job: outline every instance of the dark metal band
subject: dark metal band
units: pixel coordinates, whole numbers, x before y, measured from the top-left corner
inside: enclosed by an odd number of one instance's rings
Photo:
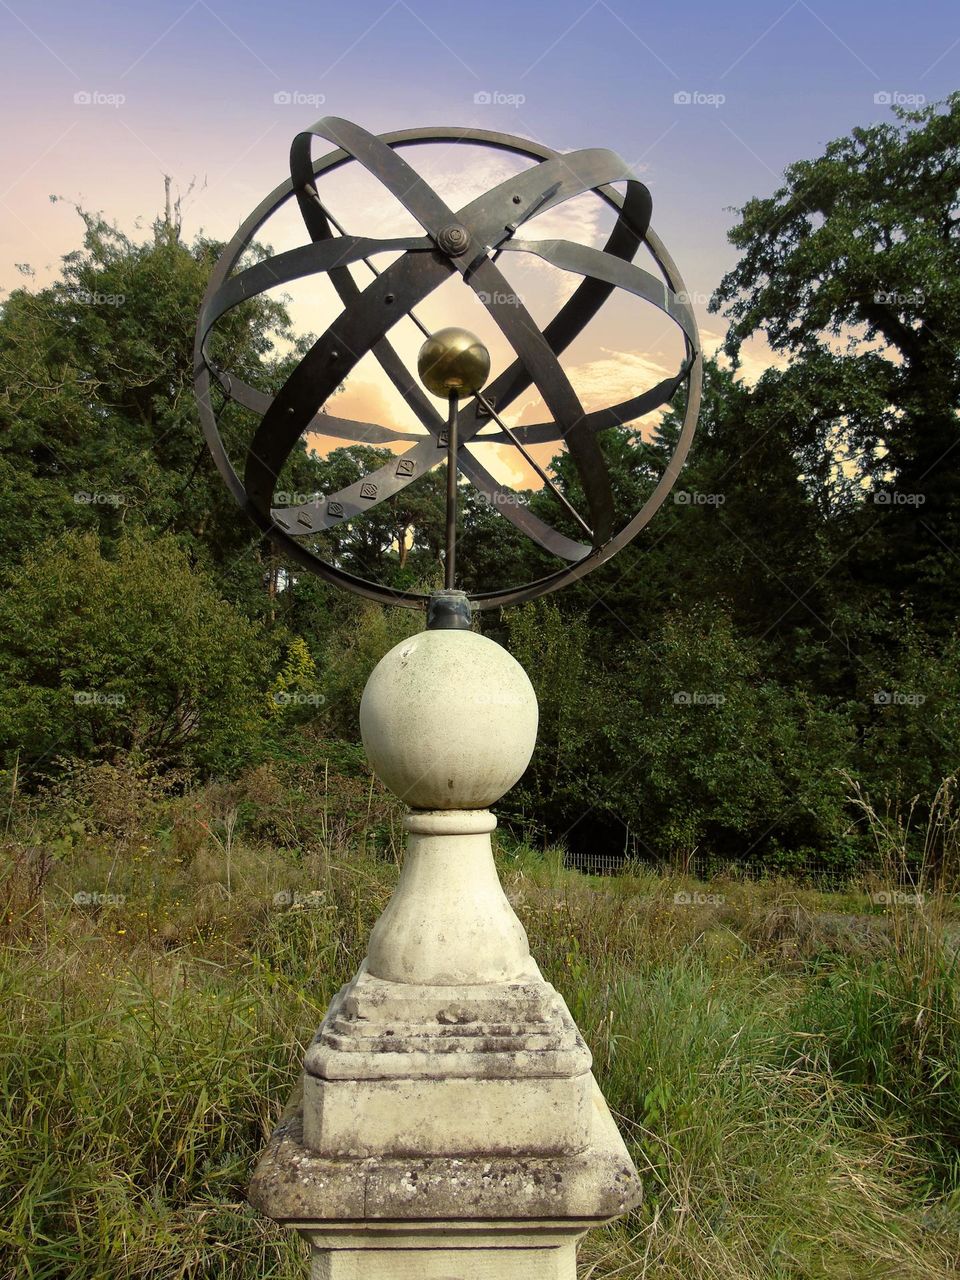
[[[515,361],[484,392],[499,414],[533,383],[555,421],[513,429],[521,443],[565,443],[582,481],[593,531],[593,547],[572,541],[519,504],[500,501],[504,491],[475,457],[469,443],[510,443],[506,431],[490,433],[491,417],[476,398],[461,405],[459,469],[513,523],[551,553],[572,563],[536,582],[474,596],[481,608],[509,604],[556,589],[609,559],[641,530],[668,495],[690,446],[698,412],[701,371],[696,323],[674,264],[649,226],[651,200],[645,186],[609,151],[591,150],[562,155],[523,139],[479,130],[416,130],[377,137],[346,121],[328,117],[293,140],[290,181],[277,188],[241,226],[213,272],[202,307],[195,346],[197,393],[204,433],[218,468],[241,507],[296,560],[321,576],[375,600],[424,607],[426,595],[394,591],[331,566],[298,540],[364,513],[440,463],[445,455],[438,446],[446,423],[384,336],[393,325],[456,271],[473,288],[518,355]],[[209,333],[222,314],[263,290],[317,272],[328,273],[345,309],[316,343],[273,399],[212,364],[206,350]],[[661,308],[683,331],[687,355],[677,375],[616,406],[586,414],[557,359],[618,287]],[[686,416],[675,453],[644,508],[617,535],[612,532],[613,508],[607,473],[596,438],[599,432],[631,421],[668,401],[685,380],[689,382]],[[299,506],[271,507],[280,469],[305,431],[375,445],[409,440],[408,450],[341,492]],[[394,148],[431,142],[480,143],[541,161],[455,212],[448,208]],[[315,178],[352,160],[363,163],[421,223],[427,235],[383,240],[336,234],[316,192]],[[372,352],[428,433],[426,437],[323,414],[322,406],[367,351]],[[542,333],[514,295],[490,255],[506,251],[534,253],[553,266],[585,277]],[[593,190],[618,212],[617,220],[603,251],[561,240],[523,241],[514,236],[525,220],[573,196]],[[295,195],[312,243],[230,275],[261,225]],[[262,415],[241,481],[224,450],[210,396],[212,376],[227,397]],[[348,270],[349,264],[390,249],[404,254],[362,291]],[[640,244],[646,243],[661,274],[661,280],[632,263]],[[314,135],[332,142],[339,148],[316,162],[310,157]],[[625,196],[609,184],[626,183]]]

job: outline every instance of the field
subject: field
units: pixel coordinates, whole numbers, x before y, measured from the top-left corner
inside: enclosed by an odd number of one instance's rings
[[[300,1243],[256,1217],[243,1200],[251,1166],[296,1083],[300,1057],[334,990],[354,972],[398,871],[399,809],[366,772],[356,748],[316,743],[308,758],[262,765],[233,783],[186,790],[120,765],[80,769],[40,798],[11,797],[3,849],[0,1213],[0,1276],[79,1280],[291,1277],[304,1274]],[[883,873],[840,896],[779,881],[745,883],[732,876],[705,883],[639,868],[605,879],[564,870],[561,857],[500,836],[497,860],[545,975],[562,991],[594,1054],[597,1075],[645,1176],[646,1201],[630,1220],[589,1237],[580,1256],[583,1278],[654,1277],[666,1280],[838,1280],[953,1276],[960,1262],[960,998],[953,896],[931,881],[907,886],[898,864],[898,831],[873,815]],[[930,848],[955,847],[948,791],[933,818]],[[878,905],[870,893],[886,887],[891,902]]]

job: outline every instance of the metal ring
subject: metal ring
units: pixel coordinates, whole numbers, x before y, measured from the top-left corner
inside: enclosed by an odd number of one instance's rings
[[[594,546],[574,542],[519,504],[497,501],[504,491],[475,457],[471,445],[497,442],[505,433],[477,435],[491,421],[477,400],[464,402],[458,467],[498,510],[538,544],[571,563],[533,582],[472,595],[481,609],[513,604],[558,589],[604,563],[636,536],[667,498],[690,448],[699,410],[702,364],[696,323],[675,264],[649,225],[650,201],[646,187],[608,150],[562,154],[522,138],[483,130],[439,128],[373,135],[346,121],[327,117],[296,137],[291,150],[291,179],[277,187],[242,224],[214,268],[202,305],[195,340],[195,384],[203,430],[216,465],[239,505],[292,559],[329,581],[383,603],[425,608],[429,596],[385,587],[331,565],[297,540],[357,517],[440,463],[444,455],[436,446],[445,423],[387,340],[386,331],[455,271],[476,292],[519,356],[485,391],[500,412],[534,382],[555,421],[515,429],[516,437],[529,443],[565,442],[583,485],[594,530]],[[275,397],[268,396],[211,363],[206,340],[224,312],[271,286],[320,271],[328,273],[345,307]],[[616,288],[622,288],[662,309],[682,330],[687,354],[677,374],[619,405],[586,414],[557,359]],[[685,381],[689,394],[677,446],[654,492],[624,528],[613,534],[609,479],[595,437],[667,402]],[[276,477],[302,434],[313,429],[349,441],[373,443],[410,442],[408,450],[347,489],[318,502],[287,508],[272,507]],[[434,143],[482,144],[540,162],[457,211],[449,209],[397,153],[399,147]],[[424,236],[381,240],[335,234],[313,180],[355,160],[380,179],[422,224]],[[324,402],[365,352],[371,351],[429,434],[422,436],[322,414]],[[503,251],[534,253],[559,268],[585,277],[542,333],[523,308],[502,304],[509,287],[493,260]],[[584,191],[593,191],[617,212],[617,221],[602,251],[560,240],[523,242],[514,235],[526,219]],[[312,243],[231,274],[265,221],[295,196]],[[213,379],[227,397],[262,415],[241,480],[226,453],[210,396]],[[388,248],[404,254],[361,292],[347,266]],[[631,261],[644,242],[663,281]],[[337,149],[314,161],[310,154],[314,135],[337,144]],[[436,250],[456,230],[456,252]],[[625,196],[613,184],[626,183]]]

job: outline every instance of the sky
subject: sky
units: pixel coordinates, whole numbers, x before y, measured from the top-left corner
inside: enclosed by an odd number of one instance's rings
[[[73,204],[100,211],[126,231],[148,225],[163,206],[164,174],[182,197],[183,233],[228,238],[261,198],[284,179],[292,136],[323,115],[344,116],[375,132],[426,125],[466,125],[515,133],[560,150],[605,146],[619,153],[652,190],[654,226],[682,271],[709,352],[722,339],[723,319],[707,313],[706,300],[737,255],[726,239],[739,205],[774,190],[786,164],[818,155],[829,140],[890,116],[890,102],[936,102],[960,84],[960,6],[946,0],[919,0],[908,7],[890,0],[730,0],[725,4],[569,0],[453,5],[440,0],[353,0],[348,4],[158,0],[149,5],[89,0],[0,0],[0,97],[6,122],[0,171],[0,298],[24,282],[16,264],[30,263],[39,285],[56,276],[62,256],[78,245],[80,226]],[[568,353],[570,377],[588,409],[629,395],[677,366],[682,347],[674,328],[633,301],[617,301]],[[491,155],[445,149],[417,156],[416,165],[450,200],[468,199],[513,171]],[[359,174],[329,181],[330,206],[351,231],[393,234],[387,203]],[[369,359],[354,372],[336,406],[343,416],[408,424],[402,407]],[[598,200],[588,196],[530,224],[530,235],[567,235],[599,244],[608,223]],[[518,293],[542,323],[572,287],[570,278],[540,263],[511,264]],[[458,294],[444,285],[421,309],[426,324],[485,322],[460,285]],[[290,290],[296,321],[316,333],[336,314],[334,298],[314,282]],[[264,234],[276,250],[290,247],[304,236],[291,217]],[[513,422],[543,420],[535,395],[514,407]],[[415,356],[420,334],[408,323],[395,339],[404,357]],[[751,348],[745,374],[755,376],[771,358],[760,343]],[[495,330],[485,331],[498,368],[508,355]]]

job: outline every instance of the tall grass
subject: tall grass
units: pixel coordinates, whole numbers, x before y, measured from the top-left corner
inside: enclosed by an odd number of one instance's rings
[[[930,1191],[960,1191],[960,933],[953,911],[960,837],[954,778],[943,783],[924,822],[921,860],[911,857],[911,826],[915,815],[878,814],[859,790],[856,799],[883,860],[885,886],[879,895],[888,900],[889,944],[882,956],[864,965],[843,956],[812,978],[802,1009],[804,1020],[817,1032],[801,1041],[801,1059],[811,1069],[856,1086],[877,1112],[903,1119],[915,1132],[928,1162],[925,1173]]]
[[[396,876],[397,811],[352,758],[259,769],[238,784],[175,796],[137,791],[136,778],[86,777],[48,803],[15,812],[4,849],[0,1001],[5,1011],[0,1052],[0,1276],[79,1280],[291,1277],[306,1274],[300,1243],[252,1214],[243,1200],[252,1165],[295,1084],[304,1047],[336,987],[354,971]],[[547,975],[562,991],[594,1052],[596,1071],[645,1177],[646,1199],[638,1214],[588,1238],[581,1257],[582,1276],[731,1280],[950,1276],[958,1265],[958,1237],[946,1133],[957,1082],[928,1064],[952,1052],[951,907],[941,890],[942,927],[926,935],[927,969],[944,987],[902,985],[909,947],[896,914],[777,883],[703,885],[715,902],[674,903],[693,883],[640,872],[601,882],[564,871],[560,860],[504,844],[499,855],[504,880]],[[869,1010],[851,1033],[851,985],[870,974],[899,1018],[922,994],[927,1028],[908,1053]],[[846,949],[843,934],[821,926],[840,906],[875,915],[876,937]],[[76,891],[110,893],[124,902],[73,902]],[[118,828],[114,799],[119,789],[130,813]],[[229,884],[223,815],[230,813]]]

